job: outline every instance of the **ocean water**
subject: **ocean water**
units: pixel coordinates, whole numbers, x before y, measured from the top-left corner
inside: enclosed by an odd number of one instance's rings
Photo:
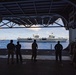
[[[50,50],[55,48],[53,47],[58,43],[56,42],[37,42],[38,46],[38,49],[45,49],[43,50],[50,49]],[[30,42],[20,42],[21,46],[21,49],[31,49],[31,46],[32,42],[28,43]],[[11,41],[9,40],[0,40],[0,49],[7,49],[7,44]],[[68,41],[64,42],[61,42],[62,46],[63,44],[63,49],[67,47],[69,43]],[[12,42],[16,45],[17,40],[14,40],[14,42]]]

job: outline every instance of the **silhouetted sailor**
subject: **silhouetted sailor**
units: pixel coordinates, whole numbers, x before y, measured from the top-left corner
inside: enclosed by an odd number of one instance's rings
[[[21,49],[21,45],[18,40],[16,47],[16,62],[19,63],[19,59],[22,64],[22,57],[20,49]]]
[[[61,57],[62,55],[62,51],[63,47],[60,43],[60,41],[58,41],[58,42],[55,46],[55,52],[56,56],[56,60],[57,62],[59,57],[60,63],[62,61]]]
[[[9,60],[11,54],[11,62],[13,65],[14,61],[14,59],[13,61],[14,57],[15,45],[13,43],[13,39],[12,41],[11,39],[9,44],[7,44],[8,54],[8,63],[9,65]]]
[[[34,40],[34,42],[32,44],[32,58],[31,59],[35,61],[36,61],[37,52],[38,46],[36,42],[36,40]]]

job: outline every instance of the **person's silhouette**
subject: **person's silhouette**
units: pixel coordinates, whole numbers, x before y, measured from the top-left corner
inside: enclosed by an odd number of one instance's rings
[[[20,49],[21,49],[21,45],[18,40],[16,47],[16,62],[19,63],[19,57],[20,59],[21,64],[22,62],[22,57]]]
[[[36,59],[38,46],[36,42],[36,40],[34,40],[34,42],[32,44],[32,55],[31,60],[38,61]]]
[[[13,61],[14,57],[15,45],[13,44],[13,40],[10,40],[10,43],[7,44],[8,54],[8,65],[9,63],[10,54],[12,57],[10,58],[12,58],[11,62],[13,65],[14,61],[14,59]]]
[[[62,60],[61,55],[62,57],[62,51],[63,47],[60,43],[60,41],[58,41],[58,42],[55,46],[55,51],[56,57],[56,61],[58,61],[58,56],[61,63]]]

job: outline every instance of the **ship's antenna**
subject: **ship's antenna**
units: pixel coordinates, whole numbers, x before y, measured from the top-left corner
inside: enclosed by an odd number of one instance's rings
[[[53,35],[53,31],[51,34]]]

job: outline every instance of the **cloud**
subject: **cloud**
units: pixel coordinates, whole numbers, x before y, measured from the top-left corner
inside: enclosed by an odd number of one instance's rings
[[[29,28],[29,30],[38,31],[42,28]]]
[[[37,31],[41,30],[42,29],[38,27],[40,27],[40,25],[33,25],[33,27],[32,25],[30,29],[29,27],[30,30]]]

